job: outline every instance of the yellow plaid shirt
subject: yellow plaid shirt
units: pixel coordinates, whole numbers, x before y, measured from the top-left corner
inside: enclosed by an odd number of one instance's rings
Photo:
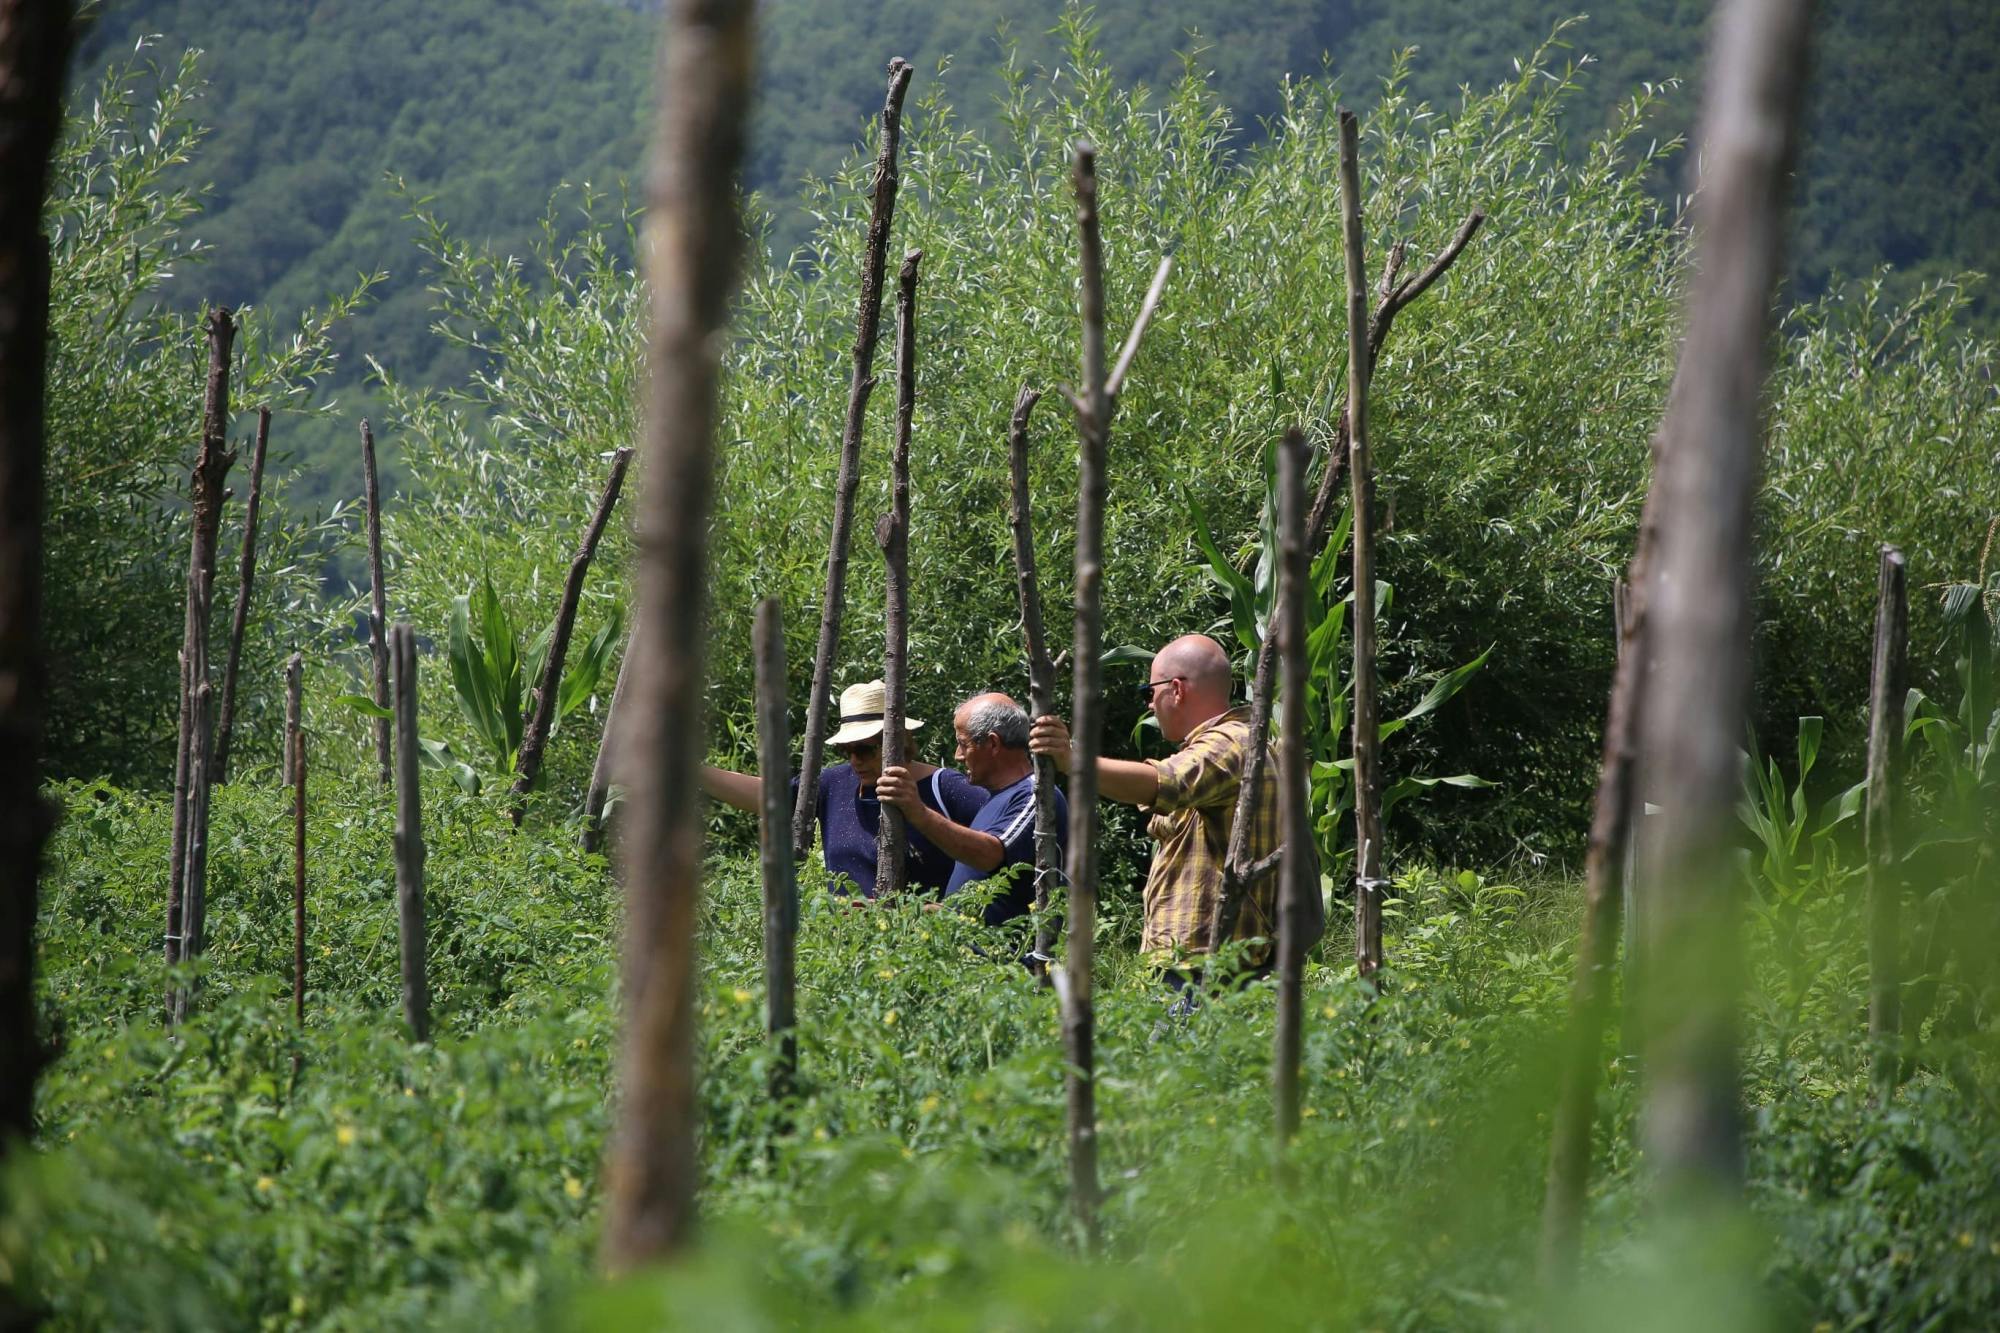
[[[1144,892],[1143,951],[1164,961],[1174,956],[1208,953],[1212,916],[1223,885],[1223,870],[1238,796],[1251,745],[1250,707],[1241,705],[1193,729],[1174,756],[1150,761],[1160,780],[1147,830],[1157,844]],[[1252,806],[1246,854],[1253,863],[1276,849],[1281,839],[1276,754],[1269,753]],[[1236,938],[1275,939],[1277,874],[1267,874],[1248,895],[1235,927]],[[1249,959],[1256,964],[1269,954],[1268,944],[1250,948]]]

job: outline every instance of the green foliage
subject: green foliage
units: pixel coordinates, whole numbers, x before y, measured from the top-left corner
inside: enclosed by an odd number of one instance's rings
[[[1859,813],[1867,785],[1856,784],[1815,814],[1809,802],[1808,783],[1820,750],[1825,719],[1805,716],[1798,723],[1796,782],[1788,781],[1774,757],[1760,760],[1754,749],[1747,757],[1745,790],[1737,805],[1739,818],[1759,843],[1752,881],[1768,891],[1775,906],[1792,904],[1810,887],[1823,885],[1834,879],[1834,840],[1841,825]]]

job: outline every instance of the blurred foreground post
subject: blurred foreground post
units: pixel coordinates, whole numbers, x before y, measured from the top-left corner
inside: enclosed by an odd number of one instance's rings
[[[1639,721],[1639,787],[1662,806],[1640,861],[1647,953],[1642,974],[1645,1070],[1643,1141],[1667,1203],[1697,1213],[1737,1200],[1743,1172],[1736,1022],[1742,968],[1736,896],[1738,877],[1728,860],[1742,778],[1739,748],[1750,684],[1752,523],[1770,306],[1780,269],[1784,206],[1807,48],[1809,0],[1730,0],[1718,10],[1698,140],[1703,175],[1693,203],[1694,265],[1680,360],[1663,420],[1653,488],[1658,500],[1658,557],[1646,570],[1647,649],[1653,661]]]
[[[646,270],[651,291],[650,378],[643,502],[639,516],[639,560],[630,739],[619,766],[632,788],[630,818],[620,841],[627,895],[620,1103],[608,1153],[602,1258],[615,1273],[672,1256],[692,1240],[697,1177],[694,1044],[696,935],[703,806],[696,779],[703,746],[703,613],[718,385],[728,300],[736,272],[740,232],[735,202],[749,96],[753,44],[750,0],[673,0],[664,35],[646,225]]]
[[[396,821],[394,832],[403,1010],[416,1042],[429,1041],[430,1024],[424,889],[426,851],[422,836],[417,713],[418,687],[414,630],[404,622],[394,626],[389,647],[394,660],[395,787]]]
[[[371,594],[369,627],[373,677],[373,701],[379,710],[390,710],[389,652],[386,640],[386,603],[381,536],[381,507],[374,438],[370,422],[364,418],[360,424],[363,463],[367,542]],[[392,780],[392,761],[390,735],[391,721],[388,716],[378,716],[373,723],[380,785],[389,786]]]
[[[1309,758],[1305,733],[1305,699],[1307,690],[1306,591],[1310,563],[1305,546],[1305,438],[1297,427],[1288,430],[1279,448],[1279,519],[1281,556],[1276,624],[1282,665],[1283,709],[1280,746],[1281,875],[1278,899],[1278,983],[1273,1079],[1275,1136],[1281,1171],[1286,1148],[1297,1131],[1300,1114],[1299,1071],[1302,1041],[1302,973],[1309,925],[1307,895],[1321,892],[1307,791]]]
[[[915,394],[915,306],[921,250],[907,251],[899,272],[896,375],[897,395],[891,466],[891,510],[879,520],[875,534],[885,559],[885,602],[884,698],[881,763],[884,768],[907,763],[907,741],[904,724],[907,688],[907,548],[909,525],[909,446]],[[879,810],[876,892],[878,900],[900,893],[906,885],[906,831],[902,812],[884,801]]]
[[[246,504],[243,539],[239,563],[239,585],[232,615],[232,623],[223,676],[221,701],[214,752],[214,783],[221,785],[228,783],[229,761],[234,728],[236,687],[255,571],[257,531],[271,415],[269,407],[260,407],[253,454],[249,496]]]
[[[1895,547],[1886,545],[1880,551],[1877,616],[1872,658],[1865,822],[1869,901],[1869,925],[1871,1083],[1878,1104],[1886,1104],[1897,1082],[1899,1063],[1897,1047],[1901,1031],[1900,994],[1900,897],[1903,887],[1897,860],[1897,821],[1907,668],[1908,605],[1904,556]]]
[[[1065,969],[1058,982],[1068,1068],[1066,1073],[1071,1205],[1087,1244],[1096,1246],[1099,1195],[1095,1119],[1093,974],[1096,892],[1097,761],[1101,750],[1102,714],[1100,646],[1106,460],[1111,400],[1105,390],[1102,255],[1097,204],[1096,154],[1093,145],[1082,141],[1075,146],[1073,178],[1080,243],[1081,383],[1073,400],[1079,440],[1079,499],[1076,535],[1073,664],[1073,720],[1070,764],[1067,941]]]
[[[1383,840],[1379,762],[1379,713],[1376,673],[1376,618],[1374,557],[1373,479],[1369,448],[1367,397],[1372,364],[1366,302],[1357,120],[1353,113],[1342,109],[1339,116],[1340,175],[1349,353],[1347,407],[1353,584],[1352,753],[1356,832],[1356,962],[1361,977],[1370,978],[1382,963]]]
[[[623,446],[614,452],[611,469],[597,506],[569,568],[556,619],[518,754],[510,817],[517,829],[524,818],[526,797],[538,779],[548,738],[556,721],[562,676],[580,602],[584,581],[619,495],[634,450]]]
[[[773,1062],[768,1087],[773,1101],[783,1101],[792,1091],[796,1065],[795,965],[798,906],[795,863],[791,854],[787,806],[790,744],[786,695],[787,678],[781,607],[776,597],[758,603],[754,627],[755,705],[761,802],[759,823],[765,967],[767,1031],[773,1046]]]
[[[1032,512],[1028,465],[1028,421],[1041,393],[1024,385],[1017,396],[1010,422],[1009,451],[1012,502],[1010,518],[1029,678],[1029,716],[1040,717],[1054,712],[1055,669],[1047,649],[1040,599],[1032,530]],[[1055,765],[1046,755],[1033,756],[1035,812],[1035,908],[1037,915],[1035,944],[1029,967],[1046,986],[1051,980],[1053,926],[1047,914],[1050,887],[1062,872],[1055,795]]]
[[[899,181],[898,158],[902,106],[913,68],[899,57],[889,61],[887,90],[883,111],[853,350],[849,397],[843,431],[825,589],[807,715],[799,785],[793,815],[792,834],[795,859],[804,859],[811,845],[834,659],[837,654],[855,493],[859,482],[859,449],[867,403],[876,382],[871,371],[878,339],[884,273]]]

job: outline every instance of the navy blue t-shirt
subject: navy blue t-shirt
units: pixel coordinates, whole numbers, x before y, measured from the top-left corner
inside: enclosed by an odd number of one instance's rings
[[[956,864],[945,892],[947,897],[976,882],[995,876],[1007,881],[1007,887],[987,905],[982,916],[986,924],[995,926],[1029,913],[1034,901],[1034,845],[1035,823],[1034,777],[1032,772],[1015,783],[996,792],[971,820],[970,828],[997,837],[1003,845],[1003,860],[992,872],[981,872],[963,863]],[[1068,822],[1066,798],[1059,788],[1055,793],[1056,827],[1058,848],[1066,848]]]
[[[842,762],[825,768],[820,775],[817,808],[823,859],[829,874],[848,878],[863,896],[874,897],[877,868],[876,850],[881,806],[872,789],[863,793],[852,766]],[[969,824],[987,802],[987,793],[956,770],[940,769],[917,782],[921,803],[959,824]],[[907,883],[912,890],[936,891],[945,888],[956,863],[906,823]],[[793,778],[792,789],[795,798],[799,780]]]

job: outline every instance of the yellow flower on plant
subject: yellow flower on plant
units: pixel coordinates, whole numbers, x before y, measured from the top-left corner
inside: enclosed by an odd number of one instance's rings
[[[887,980],[893,979],[896,975],[896,970],[892,967],[886,967],[879,970],[877,974],[878,979]]]
[[[274,1181],[269,1175],[260,1175],[255,1182],[255,1189],[260,1193],[267,1193],[274,1188]]]
[[[884,1026],[891,1027],[895,1026],[899,1017],[899,1012],[895,1009],[890,1009],[885,1014],[883,1020]]]
[[[937,1095],[933,1094],[925,1097],[920,1104],[920,1112],[927,1115],[934,1113],[940,1105],[940,1100]]]
[[[583,1198],[584,1193],[584,1187],[578,1179],[570,1175],[565,1175],[563,1185],[564,1192],[570,1198],[574,1200]]]
[[[1957,1238],[1958,1242],[1961,1248],[1969,1249],[1973,1247],[1975,1243],[1975,1238],[1970,1231],[1962,1231]]]
[[[352,1146],[356,1140],[356,1130],[350,1125],[342,1124],[337,1127],[335,1136],[338,1144],[343,1147]]]
[[[736,1004],[742,1005],[750,1003],[753,998],[752,991],[742,987],[737,987],[732,992],[732,997]]]

